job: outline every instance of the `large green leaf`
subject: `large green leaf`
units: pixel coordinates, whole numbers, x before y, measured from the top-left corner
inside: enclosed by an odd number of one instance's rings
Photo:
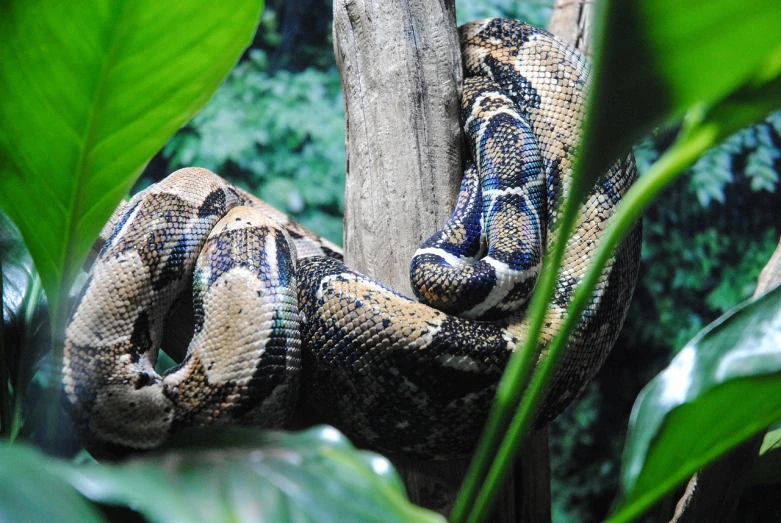
[[[51,461],[37,451],[22,445],[2,445],[0,451],[0,521],[31,523],[47,521],[55,521],[63,523],[88,523],[102,521],[98,511],[73,488],[56,476],[49,468]]]
[[[298,434],[244,430],[192,433],[183,437],[172,448],[120,465],[89,464],[80,466],[52,460],[21,446],[0,447],[0,479],[11,485],[15,474],[24,480],[20,495],[38,510],[39,521],[71,521],[75,519],[55,519],[61,507],[48,507],[53,504],[32,502],[41,492],[26,481],[30,478],[49,476],[45,485],[66,497],[70,486],[95,503],[131,507],[150,521],[191,523],[220,521],[313,522],[444,522],[444,518],[407,502],[401,481],[387,460],[373,453],[358,451],[337,431],[330,427],[317,427]],[[28,507],[0,495],[0,514],[14,521]],[[67,496],[70,508],[83,510],[71,496]]]
[[[60,296],[67,288],[103,224],[151,157],[163,146],[167,139],[206,103],[252,38],[262,5],[262,0],[180,0],[172,3],[153,0],[97,0],[76,2],[49,0],[6,0],[0,6],[0,205],[20,228],[40,274],[55,315]]]
[[[748,84],[756,88],[778,76],[781,63],[781,3],[776,0],[714,0],[707,2],[696,0],[607,0],[597,3],[593,96],[584,138],[583,173],[591,179],[654,127],[680,118],[691,108],[700,104],[708,110]],[[778,107],[778,95],[775,103],[759,115],[750,115],[737,121],[734,114],[729,116],[731,126],[721,129],[721,138],[749,124]]]
[[[659,374],[639,395],[633,409],[624,453],[621,480],[621,503],[611,521],[630,521],[701,467],[747,438],[781,418],[781,287],[777,287],[767,294],[727,313],[705,329],[682,349],[666,370]]]

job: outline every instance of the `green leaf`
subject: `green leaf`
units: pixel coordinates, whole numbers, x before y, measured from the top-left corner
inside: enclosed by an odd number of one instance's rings
[[[254,430],[200,431],[184,435],[166,449],[119,465],[88,464],[81,466],[49,459],[20,446],[0,448],[0,474],[5,471],[9,476],[4,485],[14,484],[13,474],[16,469],[25,477],[35,474],[53,473],[93,502],[132,508],[152,522],[266,521],[271,522],[445,522],[443,517],[410,504],[406,499],[401,481],[387,460],[376,454],[355,450],[345,437],[331,427],[316,427],[300,433],[264,432]],[[38,498],[41,490],[25,485],[27,499],[30,505],[48,505],[32,501],[32,497]],[[15,507],[12,500],[0,498],[0,514]],[[44,483],[63,490],[62,483],[55,481]]]
[[[709,119],[723,128],[722,138],[760,118],[781,104],[778,93],[770,99],[765,96],[778,87],[764,89],[767,83],[778,77],[781,58],[781,33],[777,30],[781,15],[781,3],[776,0],[715,0],[704,3],[697,0],[614,0],[596,3],[594,82],[583,147],[589,154],[583,155],[582,166],[588,179],[595,179],[609,164],[654,127],[681,118],[690,108],[700,105],[706,111],[741,90],[744,104],[752,105],[750,109],[734,113],[735,100],[728,101],[729,109],[712,115]],[[753,104],[759,100],[770,104]]]
[[[752,484],[766,484],[781,483],[781,429],[776,424],[776,428],[768,431],[764,438],[759,452],[759,456],[753,468],[749,481]]]
[[[0,270],[2,274],[2,324],[0,344],[0,434],[14,441],[21,427],[24,400],[28,386],[42,358],[51,346],[51,334],[48,310],[37,272],[19,231],[5,214],[0,211]]]
[[[631,418],[623,460],[621,480],[621,503],[610,521],[629,521],[636,517],[704,465],[781,418],[781,286],[727,313],[705,329],[684,347],[668,367],[646,386],[636,400]]]
[[[55,521],[65,523],[86,523],[103,521],[97,510],[72,487],[49,470],[50,461],[38,452],[23,445],[2,445],[0,452],[0,521],[12,521],[22,523],[30,522]]]
[[[33,364],[48,351],[50,344],[49,318],[45,302],[31,257],[18,230],[6,215],[0,212],[0,260],[3,274],[2,285],[3,329],[5,354],[6,358],[4,362],[10,372],[11,386],[16,390],[25,388],[34,371]],[[19,369],[20,365],[27,367]],[[21,378],[21,383],[16,382]]]
[[[66,292],[97,234],[147,162],[175,132],[201,108],[223,80],[253,35],[262,5],[262,1],[228,0],[221,2],[186,0],[171,3],[151,0],[96,0],[85,2],[62,2],[51,0],[10,0],[0,3],[0,132],[0,204],[21,230],[39,272],[55,318],[57,314],[62,293]]]

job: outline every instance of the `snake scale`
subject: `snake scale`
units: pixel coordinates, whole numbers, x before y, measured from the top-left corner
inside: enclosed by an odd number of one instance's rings
[[[185,426],[232,424],[274,427],[285,424],[299,400],[360,444],[385,452],[439,458],[468,453],[482,429],[506,361],[528,330],[524,307],[540,272],[541,256],[557,240],[558,200],[567,193],[584,110],[590,68],[578,52],[545,31],[516,21],[489,19],[460,27],[466,74],[462,99],[462,118],[470,150],[456,211],[443,228],[421,246],[412,261],[411,280],[419,301],[413,301],[342,265],[340,249],[289,220],[285,215],[205,169],[184,168],[135,196],[115,213],[104,231],[106,242],[90,270],[67,327],[62,379],[75,427],[86,448],[100,457],[156,447]],[[573,334],[538,418],[540,424],[557,415],[586,385],[607,356],[620,330],[638,273],[640,229],[638,224],[613,256]],[[584,201],[546,317],[540,343],[541,354],[563,320],[568,302],[618,201],[637,176],[631,155],[614,163]],[[192,287],[195,330],[184,360],[161,376],[153,370],[169,311],[181,294]]]

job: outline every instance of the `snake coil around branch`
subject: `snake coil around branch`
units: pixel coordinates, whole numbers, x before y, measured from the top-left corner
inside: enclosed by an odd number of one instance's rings
[[[340,248],[306,230],[260,200],[203,169],[183,169],[135,196],[113,216],[105,245],[94,264],[67,326],[63,383],[75,425],[86,447],[98,456],[156,447],[182,428],[196,425],[234,424],[270,427],[284,425],[300,397],[328,422],[362,444],[383,451],[421,457],[445,457],[468,453],[479,435],[507,361],[528,331],[525,307],[540,272],[543,256],[557,238],[558,203],[568,192],[587,97],[589,66],[578,52],[543,30],[516,21],[492,19],[470,23],[460,29],[467,76],[463,87],[462,120],[470,148],[457,209],[442,229],[423,244],[412,260],[411,279],[418,301],[409,299],[342,265]],[[575,330],[539,417],[540,423],[555,416],[577,396],[603,362],[619,333],[636,280],[639,257],[639,225],[616,251]],[[583,202],[547,314],[540,342],[542,351],[558,330],[575,289],[616,205],[637,175],[631,155],[613,164]],[[153,370],[167,317],[174,302],[192,286],[196,326],[185,359],[161,376]]]

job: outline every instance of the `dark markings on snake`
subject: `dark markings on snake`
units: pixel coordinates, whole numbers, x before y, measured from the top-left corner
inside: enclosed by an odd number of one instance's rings
[[[102,248],[101,253],[107,249],[111,245],[130,217],[139,205],[140,201],[141,200],[133,202],[125,211],[119,220],[115,225],[113,229],[111,234]]]
[[[283,317],[283,314],[277,311],[274,317],[271,333],[265,345],[265,350],[261,362],[257,365],[247,386],[248,392],[239,401],[232,412],[233,418],[241,418],[258,405],[258,400],[266,397],[276,388],[283,384],[286,376],[288,354],[291,344],[299,346],[298,337],[299,325],[297,321],[292,321]],[[298,358],[298,353],[293,356]]]
[[[485,285],[473,286],[469,292],[459,293],[454,292],[452,281],[444,274],[438,279],[427,282],[426,287],[427,293],[436,296],[447,296],[451,298],[445,303],[438,303],[438,308],[444,312],[467,310],[471,304],[480,303],[489,296],[497,280],[495,268],[487,263],[480,261],[471,265],[470,280],[487,283]],[[428,264],[436,266],[446,265],[444,258],[432,253],[415,256],[411,265],[413,274],[420,266]],[[418,292],[418,297],[422,302],[426,297]]]
[[[561,276],[557,286],[558,292],[554,299],[555,303],[562,308],[566,308],[573,291],[578,282],[573,276]]]
[[[133,329],[130,338],[130,344],[133,349],[130,354],[132,362],[137,363],[143,353],[150,349],[152,344],[149,319],[148,315],[146,311],[141,311],[133,325]]]
[[[556,156],[552,161],[548,161],[546,167],[547,206],[546,204],[547,215],[546,219],[550,223],[554,210],[559,191],[561,176],[561,158]]]
[[[259,274],[269,269],[267,259],[259,260],[254,256],[255,252],[253,240],[257,238],[262,238],[272,232],[265,226],[257,226],[250,229],[240,229],[228,230],[210,238],[205,248],[209,250],[208,263],[210,269],[208,281],[204,284],[210,288],[221,276],[234,267],[242,267]],[[238,259],[233,251],[246,250]],[[258,269],[258,265],[263,265],[264,269]]]
[[[240,204],[245,204],[245,200],[235,188],[229,186],[228,190],[231,195],[236,201],[242,203]]]
[[[294,275],[295,270],[290,252],[290,248],[281,230],[273,231],[277,255],[276,258],[280,284],[286,287],[292,284],[295,274]]]
[[[535,33],[534,29],[528,29],[519,23],[511,24],[517,21],[496,18],[490,21],[484,28],[486,40],[491,38],[506,41],[508,49],[517,49],[522,47],[525,43],[529,42],[531,36]]]
[[[458,398],[496,387],[496,376],[490,373],[470,372],[442,365],[440,361],[430,360],[423,362],[410,362],[408,358],[396,357],[391,360],[405,378],[419,390],[424,390],[429,400],[436,405],[445,406]],[[457,384],[458,391],[456,394],[452,386]],[[431,382],[441,384],[441,386],[431,386]],[[458,360],[457,356],[451,358]]]
[[[186,235],[181,235],[170,250],[164,266],[155,275],[153,279],[153,285],[156,290],[160,290],[173,281],[180,279],[184,274],[184,266],[187,261],[189,252],[191,251],[190,240]]]
[[[329,258],[341,261],[343,260],[343,255],[331,249],[324,245],[320,247],[323,252],[323,254]]]
[[[500,62],[495,58],[489,55],[485,61],[492,74],[493,79],[499,84],[508,95],[519,107],[525,114],[531,109],[539,109],[541,105],[541,98],[538,92],[532,85],[530,81],[524,77],[519,75],[512,65]]]
[[[202,218],[221,215],[225,213],[227,203],[226,198],[225,191],[221,189],[217,189],[207,195],[204,201],[198,209],[197,214],[199,218]]]
[[[137,380],[134,386],[136,390],[143,388],[143,387],[151,385],[155,383],[155,380],[149,374],[145,372],[141,372],[139,375]]]
[[[194,326],[194,333],[198,333],[202,331],[205,319],[203,302],[205,285],[204,280],[205,279],[204,270],[200,268],[196,268],[193,274],[193,304]]]

